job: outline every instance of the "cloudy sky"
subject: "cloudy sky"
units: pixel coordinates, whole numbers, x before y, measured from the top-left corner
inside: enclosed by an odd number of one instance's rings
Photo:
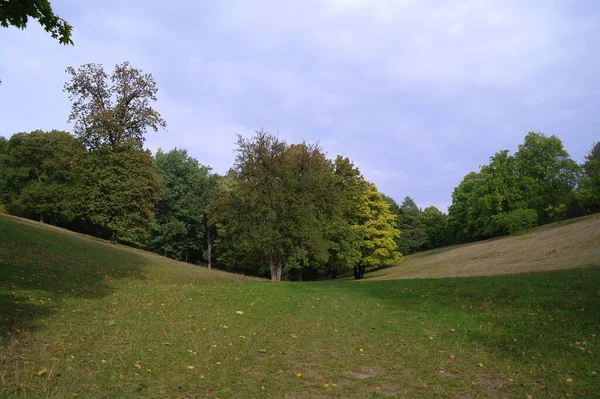
[[[288,142],[319,141],[331,158],[338,154],[350,157],[379,189],[399,201],[409,194],[423,208],[431,204],[445,210],[451,201],[452,190],[469,171],[475,170],[499,149],[515,150],[529,130],[558,135],[573,158],[580,162],[600,136],[600,3],[594,0],[214,0],[183,1],[117,0],[102,1],[52,0],[54,11],[74,26],[74,47],[62,47],[33,21],[26,31],[0,27],[0,136],[37,129],[73,129],[66,121],[71,106],[62,88],[67,76],[64,68],[90,62],[101,63],[108,69],[123,61],[154,75],[160,91],[156,107],[168,123],[168,131],[149,135],[147,144],[150,149],[186,148],[192,156],[223,174],[233,162],[236,133],[249,136],[259,127],[277,133]]]

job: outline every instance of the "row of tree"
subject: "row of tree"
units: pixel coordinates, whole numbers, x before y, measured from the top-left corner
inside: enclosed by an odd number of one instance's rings
[[[447,230],[451,242],[465,242],[521,232],[540,225],[600,211],[600,143],[596,143],[587,157],[583,165],[578,165],[565,150],[560,139],[555,136],[547,136],[541,133],[530,132],[513,156],[507,150],[501,151],[490,158],[490,163],[481,167],[479,171],[468,173],[453,192],[447,220]]]
[[[433,206],[421,210],[409,196],[400,205],[367,181],[348,158],[329,159],[318,145],[305,142],[290,144],[263,130],[248,139],[239,136],[235,163],[224,177],[216,174],[180,149],[153,154],[143,149],[146,131],[163,129],[167,124],[152,106],[158,91],[151,75],[143,73],[126,63],[116,66],[113,74],[107,74],[101,66],[92,64],[66,69],[71,79],[64,85],[73,106],[69,119],[75,122],[74,135],[61,131],[17,133],[8,140],[0,137],[0,200],[8,212],[147,249],[175,259],[278,279],[296,279],[335,276],[353,271],[356,278],[361,278],[366,268],[394,264],[407,254],[457,242],[465,242],[522,231],[537,225],[600,210],[600,144],[596,144],[582,166],[571,160],[557,137],[530,132],[514,156],[503,150],[490,158],[490,163],[467,175],[454,191],[448,216]]]

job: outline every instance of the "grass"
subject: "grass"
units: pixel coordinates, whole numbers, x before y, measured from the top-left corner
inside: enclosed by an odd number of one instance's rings
[[[523,234],[461,245],[445,247],[407,256],[403,262],[397,266],[376,271],[365,275],[368,279],[427,278],[434,278],[480,276],[487,276],[580,268],[592,266],[600,266],[600,214],[583,217],[543,226]]]
[[[386,397],[411,398],[582,397],[600,396],[600,361],[598,357],[600,325],[600,267],[514,276],[349,282],[273,283],[210,271],[135,250],[112,245],[31,222],[0,216],[0,368],[0,397],[189,398],[345,398]]]

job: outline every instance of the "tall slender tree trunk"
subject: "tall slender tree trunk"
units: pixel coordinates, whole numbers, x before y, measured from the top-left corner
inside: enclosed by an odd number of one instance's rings
[[[41,213],[40,216],[40,221],[39,219],[40,223],[44,223],[44,217]]]
[[[303,281],[302,280],[302,269],[298,269],[297,272],[297,276],[296,280],[299,282]]]
[[[281,281],[282,265],[282,261],[280,257],[278,257],[277,266],[276,265],[277,276],[277,280],[275,281]]]
[[[210,238],[208,238],[207,241],[207,260],[208,264],[207,265],[208,269],[211,269],[212,267],[212,243]]]
[[[271,278],[272,281],[277,281],[277,275],[275,262],[273,258],[273,255],[271,251],[269,251],[269,263]]]
[[[111,240],[110,238],[111,243],[116,244],[117,242],[117,233],[114,229],[111,234]]]

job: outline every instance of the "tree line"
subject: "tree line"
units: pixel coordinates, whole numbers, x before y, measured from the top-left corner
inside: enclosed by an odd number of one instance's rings
[[[530,132],[513,156],[502,150],[477,172],[469,173],[455,189],[447,215],[431,205],[423,210],[408,196],[400,204],[380,192],[374,184],[366,180],[351,160],[340,155],[331,160],[316,143],[288,143],[273,134],[259,129],[251,138],[238,137],[235,162],[225,175],[219,175],[181,149],[153,154],[143,148],[146,132],[166,128],[166,122],[153,107],[158,90],[152,77],[124,62],[109,73],[95,63],[66,69],[70,78],[64,87],[73,105],[68,120],[75,122],[73,134],[61,131],[18,133],[6,140],[0,136],[0,200],[4,209],[10,213],[149,250],[171,258],[274,279],[314,279],[351,273],[361,279],[366,269],[395,264],[405,255],[423,250],[523,231],[535,226],[600,210],[600,143],[595,145],[582,166],[571,160],[557,137]]]

